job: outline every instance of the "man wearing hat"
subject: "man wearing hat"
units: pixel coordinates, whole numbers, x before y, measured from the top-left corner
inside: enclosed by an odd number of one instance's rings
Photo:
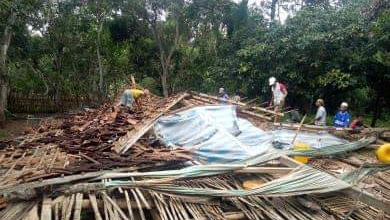
[[[347,109],[348,108],[348,104],[346,102],[342,102],[340,106],[339,110],[335,116],[334,119],[334,127],[339,128],[345,128],[349,127],[350,121],[350,115]]]
[[[219,88],[219,99],[221,104],[227,104],[228,102],[229,97],[227,93],[226,93],[224,88],[220,87],[222,88]]]
[[[275,77],[271,77],[270,79],[269,77],[269,86],[271,86],[272,96],[272,98],[270,102],[270,106],[274,106],[274,110],[276,111],[280,111],[284,105],[286,96],[288,94],[286,86],[281,83],[277,82],[276,78]]]

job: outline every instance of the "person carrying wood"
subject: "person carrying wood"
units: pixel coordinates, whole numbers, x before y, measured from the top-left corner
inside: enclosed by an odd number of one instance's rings
[[[141,108],[142,106],[140,100],[141,98],[149,96],[149,90],[145,89],[144,90],[134,89],[127,89],[122,93],[119,105],[127,106],[128,107],[132,107],[134,102],[135,102],[138,108]]]

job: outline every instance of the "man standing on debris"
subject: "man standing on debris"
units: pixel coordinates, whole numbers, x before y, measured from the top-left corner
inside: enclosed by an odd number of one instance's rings
[[[346,128],[349,126],[350,120],[350,115],[347,109],[348,108],[348,104],[346,102],[342,102],[340,106],[340,108],[336,115],[335,114],[334,121],[334,127],[339,128]]]
[[[316,102],[317,110],[315,118],[315,125],[322,126],[326,126],[326,114],[327,116],[326,110],[324,106],[324,100],[322,99],[318,99]]]
[[[149,90],[145,89],[146,90],[132,89],[126,89],[122,94],[120,101],[120,105],[123,105],[128,107],[132,107],[133,103],[135,102],[138,108],[139,108],[143,107],[141,105],[140,99],[149,95]]]
[[[221,104],[227,104],[229,96],[228,95],[225,91],[224,88],[220,88],[219,91],[219,99]]]
[[[270,102],[270,106],[274,106],[274,110],[279,112],[283,107],[285,103],[285,99],[288,93],[287,90],[286,86],[284,84],[277,82],[276,78],[275,77],[271,77],[270,79],[269,77],[269,84],[271,87],[272,94],[272,98]]]

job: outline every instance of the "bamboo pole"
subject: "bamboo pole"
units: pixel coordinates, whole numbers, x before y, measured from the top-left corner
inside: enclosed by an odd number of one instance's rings
[[[73,219],[76,220],[80,220],[82,207],[83,195],[83,193],[77,193],[76,196],[74,211]]]
[[[43,199],[41,213],[41,220],[51,220],[52,218],[52,199],[47,197],[44,197]]]
[[[294,145],[296,139],[300,130],[301,130],[303,124],[306,117],[306,116],[305,114],[301,121],[297,130],[292,141],[292,145]]]

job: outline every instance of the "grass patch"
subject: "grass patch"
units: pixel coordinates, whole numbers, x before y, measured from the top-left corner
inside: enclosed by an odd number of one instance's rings
[[[8,138],[9,137],[9,133],[5,130],[4,129],[0,129],[0,139],[4,138]]]

